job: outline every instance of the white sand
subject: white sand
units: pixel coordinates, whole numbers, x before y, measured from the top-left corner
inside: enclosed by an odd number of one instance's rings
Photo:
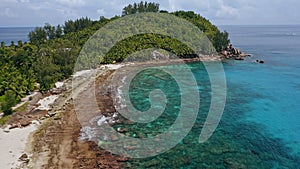
[[[30,133],[36,130],[37,126],[35,125],[31,125],[25,128],[19,128],[13,129],[8,133],[4,132],[1,128],[0,131],[0,169],[8,169],[15,168],[21,164],[22,162],[18,161],[19,157],[26,152],[25,151],[25,150],[28,138]]]
[[[55,100],[60,96],[58,95],[52,95],[47,97],[46,97],[40,100],[39,101],[38,103],[41,105],[35,109],[44,110],[50,110],[51,108],[51,104],[53,104]]]

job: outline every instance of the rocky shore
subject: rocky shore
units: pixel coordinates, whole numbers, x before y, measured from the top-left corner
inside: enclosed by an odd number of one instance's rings
[[[220,54],[223,60],[226,59],[230,59],[232,58],[236,60],[244,60],[245,57],[249,57],[252,55],[244,53],[237,48],[235,48],[231,45],[233,44],[231,44],[227,46],[224,50],[219,53],[219,56]]]

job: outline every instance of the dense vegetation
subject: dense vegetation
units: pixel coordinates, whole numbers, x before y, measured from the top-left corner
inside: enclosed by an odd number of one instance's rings
[[[30,42],[24,42],[19,41],[16,45],[13,41],[10,46],[5,45],[3,41],[1,44],[0,53],[0,104],[2,111],[6,114],[12,114],[11,107],[17,103],[23,97],[35,89],[45,91],[52,87],[56,81],[63,80],[69,77],[73,73],[74,65],[82,47],[89,38],[100,28],[112,21],[121,17],[120,15],[109,19],[102,17],[97,21],[93,21],[88,18],[81,18],[74,21],[70,20],[65,22],[64,25],[52,26],[46,23],[44,27],[38,27],[28,35]],[[131,37],[120,42],[110,50],[101,62],[104,63],[111,63],[115,61],[121,62],[130,54],[139,50],[156,47],[165,49],[174,53],[181,57],[190,57],[194,55],[192,51],[175,39],[161,35],[149,34],[145,34]],[[202,30],[212,42],[217,51],[220,51],[229,44],[228,33],[219,31],[217,27],[211,24],[208,20],[193,12],[178,11],[170,14],[186,19]],[[159,4],[154,3],[140,2],[142,3],[125,6],[122,12],[122,17],[131,14],[145,12],[155,12],[168,13],[168,11],[159,11]],[[38,89],[36,83],[40,84]]]

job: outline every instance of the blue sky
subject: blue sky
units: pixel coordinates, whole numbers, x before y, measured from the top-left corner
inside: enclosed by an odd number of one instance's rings
[[[160,9],[171,11],[182,10],[192,10],[202,15],[217,25],[245,25],[296,24],[300,24],[300,14],[299,10],[300,4],[300,0],[160,0],[162,1],[154,0],[147,2],[156,2],[160,4]],[[85,16],[95,19],[99,19],[100,16],[111,17],[115,15],[121,15],[122,8],[128,4],[141,1],[129,0],[0,0],[0,27],[9,26],[41,26],[45,23],[49,23],[53,25],[63,24],[65,20],[79,18]]]

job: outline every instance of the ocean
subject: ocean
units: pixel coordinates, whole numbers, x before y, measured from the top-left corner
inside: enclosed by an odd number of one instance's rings
[[[246,86],[251,90],[261,96],[259,97],[254,97],[254,100],[248,103],[251,110],[247,111],[245,118],[249,121],[255,122],[264,126],[264,129],[275,137],[283,140],[286,146],[292,148],[292,152],[300,154],[300,133],[298,132],[300,128],[300,68],[300,26],[228,26],[222,28],[229,31],[231,35],[232,43],[246,52],[253,54],[253,58],[250,58],[241,63],[235,62],[224,65],[227,69],[227,77],[228,81],[241,86]],[[266,63],[262,65],[257,65],[250,62],[256,59],[264,59]],[[234,69],[230,69],[233,65]]]
[[[197,81],[201,99],[198,117],[192,129],[187,136],[172,149],[155,157],[131,159],[128,163],[129,168],[244,168],[300,168],[300,60],[300,26],[221,26],[221,29],[229,32],[232,43],[246,53],[252,54],[252,56],[243,61],[228,60],[223,63],[227,81],[227,99],[225,109],[220,124],[210,139],[203,143],[198,143],[199,136],[208,112],[210,104],[211,92],[208,74],[201,63],[190,63],[189,65]],[[131,82],[135,91],[131,91],[131,100],[137,109],[144,111],[151,107],[147,95],[150,91],[144,90],[145,86],[153,90],[153,87],[158,87],[172,100],[160,118],[148,124],[139,123],[114,126],[128,129],[127,135],[134,137],[151,137],[164,132],[172,125],[178,114],[180,102],[179,90],[177,85],[170,86],[173,81],[159,71],[152,70],[144,74],[140,73],[136,78],[137,82]],[[256,59],[265,60],[264,64],[255,63]],[[149,78],[149,74],[159,74]],[[168,79],[164,83],[161,79]]]
[[[30,32],[35,29],[32,27],[0,27],[0,42],[5,42],[6,45],[10,45],[12,40],[13,41],[14,41],[16,45],[18,41],[21,40],[23,41],[21,42],[25,42],[29,40],[28,37],[29,32]]]

